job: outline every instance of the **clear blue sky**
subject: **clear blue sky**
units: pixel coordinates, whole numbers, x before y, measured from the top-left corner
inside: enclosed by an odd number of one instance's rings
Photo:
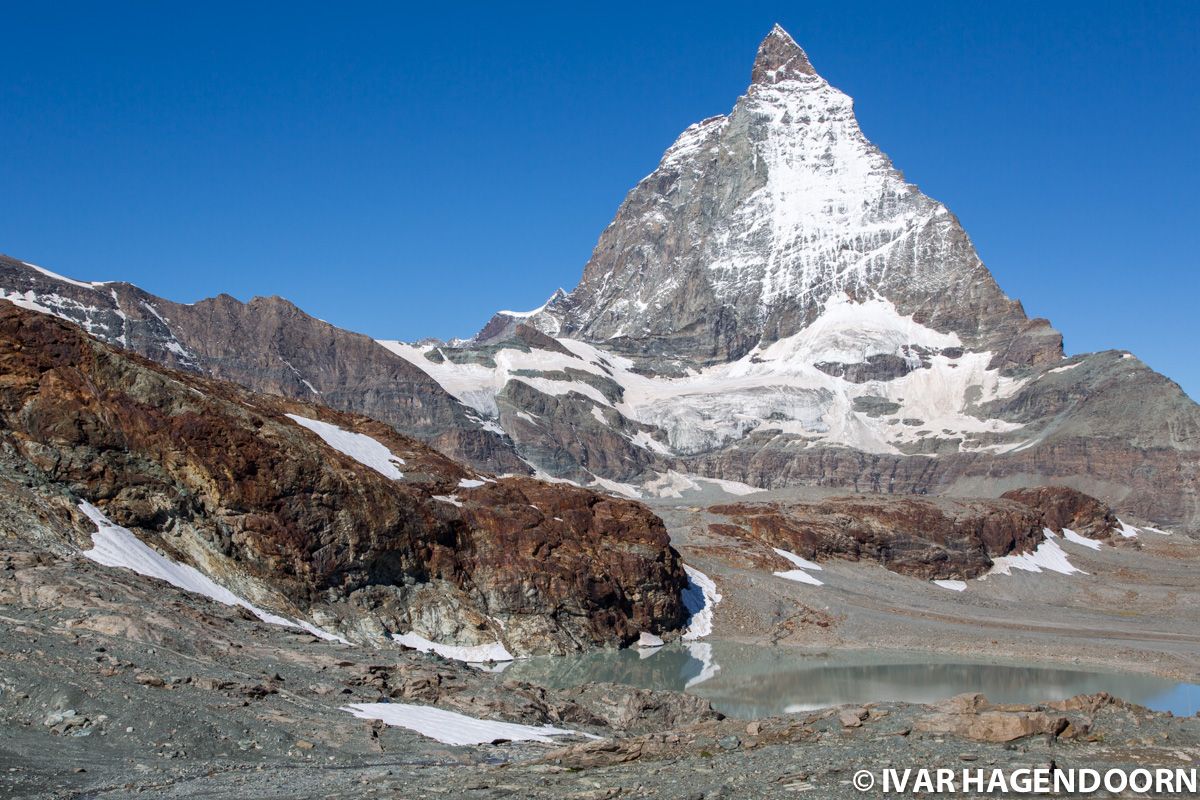
[[[221,3],[2,3],[4,45],[0,84],[0,251],[79,278],[128,280],[174,300],[191,301],[217,293],[285,295],[316,316],[372,336],[408,339],[472,334],[496,309],[536,307],[557,285],[570,288],[625,193],[688,123],[728,110],[746,86],[756,45],[777,20],[797,38],[825,77],[855,98],[863,128],[922,189],[958,213],[1004,290],[1063,330],[1069,352],[1126,347],[1200,397],[1200,9],[1199,3],[856,3],[832,3],[447,4],[445,11],[389,4]]]

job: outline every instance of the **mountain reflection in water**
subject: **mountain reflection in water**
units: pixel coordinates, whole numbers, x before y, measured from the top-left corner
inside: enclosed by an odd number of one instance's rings
[[[1129,701],[1179,715],[1193,715],[1200,709],[1200,686],[1141,674],[1085,670],[1046,665],[978,661],[907,653],[847,652],[814,655],[784,647],[766,647],[712,641],[662,647],[652,651],[621,650],[562,657],[538,657],[512,663],[504,677],[551,687],[566,687],[592,681],[621,683],[644,688],[686,691],[709,699],[718,710],[733,717],[754,718],[843,704],[883,701],[934,702],[964,692],[980,692],[998,703],[1027,703],[1062,699],[1081,693],[1105,691]]]

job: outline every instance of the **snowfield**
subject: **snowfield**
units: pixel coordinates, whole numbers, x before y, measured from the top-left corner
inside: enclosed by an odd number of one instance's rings
[[[903,446],[929,438],[962,439],[959,449],[992,450],[1016,445],[974,441],[1020,429],[1018,424],[975,416],[974,407],[1015,394],[1025,383],[987,368],[993,354],[962,352],[958,335],[933,330],[898,312],[890,301],[875,297],[858,303],[839,291],[829,297],[821,314],[808,327],[793,335],[755,348],[740,359],[673,378],[639,374],[630,360],[583,341],[563,338],[557,340],[571,355],[551,350],[504,348],[493,354],[494,366],[452,363],[446,347],[386,341],[378,343],[426,372],[448,392],[492,422],[501,422],[495,396],[511,381],[520,381],[551,397],[573,393],[592,403],[591,415],[599,424],[616,427],[622,418],[661,430],[657,437],[644,429],[625,436],[632,444],[662,456],[698,454],[728,445],[757,431],[769,430],[803,437],[806,446],[837,444],[872,453],[899,454]],[[904,359],[911,371],[897,378],[856,383],[818,368],[818,364],[854,365],[883,354]],[[702,478],[662,474],[644,489],[660,496],[675,496]],[[563,378],[571,369],[614,382],[621,388],[621,400],[614,403],[587,381]],[[855,403],[860,397],[889,410],[872,416]],[[609,487],[602,487],[634,498],[642,495],[636,486]],[[730,481],[724,487],[732,493],[754,491],[752,487]],[[523,421],[535,423],[531,414],[518,412]]]
[[[708,576],[696,569],[685,564],[684,568],[689,580],[682,597],[683,603],[690,616],[687,626],[682,636],[683,641],[691,641],[708,635],[712,633],[714,607],[721,601],[722,597],[715,584]]]

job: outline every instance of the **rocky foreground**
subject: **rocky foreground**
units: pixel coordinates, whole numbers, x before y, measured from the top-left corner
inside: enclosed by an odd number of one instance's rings
[[[267,626],[245,613],[122,570],[113,571],[76,557],[57,556],[8,539],[0,542],[0,795],[17,798],[235,798],[398,797],[711,798],[725,797],[858,796],[848,781],[859,768],[992,766],[1037,767],[1191,766],[1200,756],[1200,720],[1154,713],[1103,695],[1026,707],[993,706],[979,696],[964,696],[933,707],[885,703],[750,720],[723,718],[697,697],[596,683],[552,692],[413,651],[390,654],[324,641],[299,631]],[[407,730],[356,718],[341,707],[379,701],[431,705],[481,718],[559,727],[579,732],[550,744],[501,742],[468,747],[445,745]]]

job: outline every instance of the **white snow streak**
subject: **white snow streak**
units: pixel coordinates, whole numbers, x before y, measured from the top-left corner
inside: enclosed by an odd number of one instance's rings
[[[326,632],[306,622],[295,622],[261,609],[229,591],[192,566],[172,561],[146,545],[130,531],[111,522],[99,509],[87,502],[81,502],[78,507],[99,529],[92,535],[93,549],[81,552],[83,556],[104,566],[130,569],[138,574],[162,580],[180,589],[207,597],[225,605],[239,606],[248,610],[264,622],[269,624],[303,629],[322,639],[350,644],[346,639]]]
[[[345,430],[335,425],[287,413],[287,417],[316,434],[329,446],[378,472],[388,478],[398,480],[404,477],[396,466],[405,464],[403,459],[395,455],[385,446],[369,436]]]
[[[821,586],[825,583],[809,574],[806,570],[822,571],[822,567],[814,562],[808,560],[788,551],[777,548],[772,548],[776,554],[796,565],[798,569],[773,572],[775,576],[801,583],[817,586]]]

